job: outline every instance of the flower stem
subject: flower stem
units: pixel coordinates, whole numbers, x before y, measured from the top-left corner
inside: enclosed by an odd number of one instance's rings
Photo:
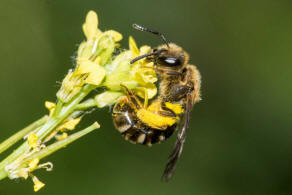
[[[101,126],[96,122],[90,126],[85,129],[71,135],[65,139],[64,139],[52,144],[38,152],[32,155],[28,158],[27,157],[26,162],[28,162],[36,158],[41,159],[53,153],[63,147],[64,147],[69,144],[83,136],[89,133],[94,130],[99,128]]]
[[[76,106],[76,110],[85,110],[96,106],[96,104],[94,100],[95,99],[89,99],[77,105]]]
[[[26,135],[37,128],[42,125],[48,120],[48,116],[46,115],[44,116],[38,120],[34,122],[28,126],[16,133],[4,141],[0,144],[0,153],[1,153],[9,148]]]
[[[7,177],[7,173],[5,171],[1,171],[0,174],[0,180],[1,180]]]
[[[98,86],[90,85],[85,85],[79,93],[69,102],[65,104],[61,103],[57,104],[61,105],[57,110],[49,119],[35,134],[37,135],[40,140],[42,140],[48,135],[65,119],[75,110],[76,105],[78,105],[93,89],[97,87]],[[20,146],[12,153],[0,163],[0,180],[6,177],[7,177],[7,173],[5,170],[5,166],[6,166],[15,160],[29,149],[29,146],[27,141],[26,141]]]

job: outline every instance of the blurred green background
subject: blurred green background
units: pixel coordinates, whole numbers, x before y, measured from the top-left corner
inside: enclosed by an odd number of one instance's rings
[[[72,57],[79,43],[84,39],[81,26],[88,11],[93,10],[98,12],[101,30],[116,29],[124,35],[123,46],[127,48],[128,36],[133,35],[139,45],[148,44],[155,46],[162,43],[158,37],[133,30],[130,24],[139,23],[165,33],[168,39],[184,47],[191,54],[191,63],[196,64],[202,75],[202,100],[193,110],[189,132],[184,151],[173,179],[168,183],[160,183],[160,177],[166,161],[175,140],[175,135],[165,143],[150,148],[125,142],[112,125],[110,109],[106,108],[88,115],[79,128],[85,127],[94,120],[98,120],[102,126],[101,130],[92,133],[46,159],[54,163],[54,172],[37,171],[38,177],[48,185],[37,193],[42,195],[77,194],[124,194],[128,195],[137,194],[143,195],[156,194],[162,195],[181,194],[291,194],[292,170],[292,125],[291,121],[292,111],[292,77],[292,2],[288,0],[220,0],[164,0],[133,1],[103,0],[25,0],[0,0],[0,55],[1,59],[0,82],[1,89],[0,102],[0,139],[4,139],[47,112],[43,105],[45,100],[54,101],[56,92],[62,79],[72,65]],[[33,194],[33,182],[20,180],[14,181],[7,179],[0,182],[0,194]]]

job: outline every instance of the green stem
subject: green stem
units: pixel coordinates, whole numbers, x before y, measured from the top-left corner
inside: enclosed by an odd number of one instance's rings
[[[63,102],[62,101],[58,101],[56,107],[55,111],[54,112],[55,115],[58,115],[62,108],[63,104]]]
[[[49,155],[62,148],[76,140],[85,135],[96,129],[97,129],[101,126],[96,122],[95,123],[85,129],[84,129],[73,134],[64,139],[52,144],[36,153],[32,155],[28,158],[25,160],[24,164],[36,158],[41,159]]]
[[[5,171],[1,171],[0,174],[0,180],[1,180],[7,177],[7,173]]]
[[[79,102],[81,102],[83,98],[84,98],[97,86],[89,85],[85,85],[79,93],[69,102],[65,104],[64,103],[62,108],[58,109],[58,113],[54,113],[52,117],[40,128],[36,134],[41,140],[43,139],[53,131],[57,125],[58,125],[73,112],[77,104],[78,106]],[[15,160],[29,149],[29,146],[27,141],[25,141],[22,145],[17,148],[16,150],[0,163],[0,180],[6,177],[7,177],[7,173],[5,170],[5,166],[6,166]]]
[[[77,105],[76,106],[76,110],[85,110],[96,106],[96,104],[94,100],[95,99],[89,99]]]
[[[0,144],[0,153],[1,153],[9,148],[26,135],[37,128],[42,125],[48,120],[48,116],[46,115],[44,116],[38,120],[34,122],[28,126],[16,133],[4,141]]]

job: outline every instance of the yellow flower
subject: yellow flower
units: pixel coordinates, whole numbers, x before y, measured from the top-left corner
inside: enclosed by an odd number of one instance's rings
[[[98,18],[97,13],[91,10],[91,11],[88,12],[85,22],[82,27],[83,29],[83,31],[87,39],[88,40],[93,39],[93,37],[100,33],[100,30],[98,28]]]
[[[63,131],[70,130],[74,130],[75,128],[80,122],[82,118],[77,118],[67,117],[69,118],[65,119],[63,123],[61,124],[45,138],[43,142],[45,143],[49,141],[53,138],[55,137],[57,140],[61,140],[67,138],[68,136],[68,134]],[[62,134],[57,134],[60,132],[62,132]]]
[[[30,162],[29,163],[28,168],[29,166],[29,172],[31,172],[37,168],[38,166],[39,160],[40,159],[36,158],[34,159]]]
[[[77,124],[81,121],[81,118],[76,118],[74,119],[70,119],[58,127],[57,130],[58,131],[73,130]]]
[[[57,94],[58,99],[66,103],[70,101],[75,95],[79,93],[82,88],[85,84],[88,84],[96,86],[100,86],[106,75],[106,71],[104,66],[111,61],[113,53],[118,41],[122,40],[122,35],[114,30],[110,30],[103,32],[98,28],[98,18],[97,14],[93,11],[89,11],[89,13],[87,14],[85,22],[82,27],[87,40],[81,43],[78,49],[76,62],[77,66],[74,70],[70,70],[64,79],[61,87]]]
[[[54,112],[56,105],[55,103],[48,101],[45,102],[45,107],[49,110],[50,114],[49,114],[51,117]]]
[[[50,111],[52,111],[56,106],[56,104],[52,102],[48,101],[45,102],[45,107]]]
[[[131,35],[129,38],[129,48],[132,54],[132,56],[130,57],[134,58],[138,56],[139,56],[140,52],[140,51],[137,46],[135,41]]]
[[[77,67],[74,73],[81,76],[83,75],[87,75],[83,80],[84,83],[95,85],[99,85],[102,81],[104,78],[106,73],[105,69],[98,64],[95,63],[87,59],[82,58],[78,58],[80,59],[77,59]]]
[[[135,62],[132,68],[133,76],[133,80],[135,80],[138,84],[139,90],[137,90],[137,93],[140,97],[145,98],[145,93],[148,93],[146,94],[150,100],[152,98],[157,94],[157,89],[154,83],[157,81],[157,76],[155,72],[151,67],[153,67],[153,62],[148,63],[145,59],[138,60],[140,61]],[[131,37],[130,36],[129,44],[133,57],[135,57],[149,53],[151,49],[149,46],[143,46],[139,49],[139,53],[137,53],[137,47],[135,42],[133,38]],[[144,92],[141,92],[141,89],[144,89]]]
[[[33,176],[32,181],[33,179],[34,187],[34,191],[37,192],[38,191],[46,185],[40,181],[36,176]]]
[[[109,64],[105,67],[107,71],[106,79],[104,85],[111,91],[124,91],[120,85],[121,83],[125,85],[130,89],[135,90],[136,94],[143,98],[147,97],[151,99],[157,94],[157,89],[154,83],[157,81],[157,76],[153,68],[153,62],[149,63],[144,59],[139,60],[133,64],[130,64],[130,61],[138,56],[146,54],[150,52],[151,48],[148,46],[143,46],[139,49],[136,44],[135,40],[131,37],[129,37],[129,49],[123,52],[116,56],[112,63]],[[102,98],[98,95],[100,103],[103,107],[108,102],[102,102]],[[115,97],[114,99],[116,100],[119,98]]]
[[[57,93],[58,99],[65,103],[70,101],[75,95],[77,95],[85,84],[89,84],[95,86],[106,86],[110,91],[98,95],[95,100],[98,107],[103,107],[107,105],[114,104],[120,96],[122,96],[124,92],[120,85],[121,83],[125,85],[130,89],[134,90],[136,94],[143,98],[147,97],[151,99],[157,94],[157,89],[154,83],[158,80],[154,70],[150,68],[153,67],[153,63],[147,63],[145,59],[142,59],[130,65],[130,61],[136,57],[150,52],[151,48],[148,46],[137,47],[135,40],[131,37],[129,37],[129,49],[121,53],[113,58],[113,53],[118,41],[122,40],[122,35],[114,30],[110,30],[103,32],[98,29],[98,16],[94,11],[90,11],[87,15],[85,22],[82,27],[87,41],[81,43],[78,50],[76,68],[70,71],[64,79],[61,88]]]
[[[29,133],[27,140],[28,138],[28,143],[30,147],[34,149],[38,147],[40,145],[39,142],[38,137],[35,133],[31,133],[30,135]]]

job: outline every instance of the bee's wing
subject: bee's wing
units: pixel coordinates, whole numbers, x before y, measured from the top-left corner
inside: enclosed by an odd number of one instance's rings
[[[162,176],[162,180],[164,181],[168,181],[172,176],[176,167],[178,160],[182,152],[184,143],[185,142],[186,134],[187,129],[188,129],[190,117],[190,113],[192,109],[193,105],[191,94],[188,94],[187,97],[186,102],[186,106],[184,115],[182,120],[182,124],[180,129],[178,135],[174,148],[168,159],[165,169]]]

